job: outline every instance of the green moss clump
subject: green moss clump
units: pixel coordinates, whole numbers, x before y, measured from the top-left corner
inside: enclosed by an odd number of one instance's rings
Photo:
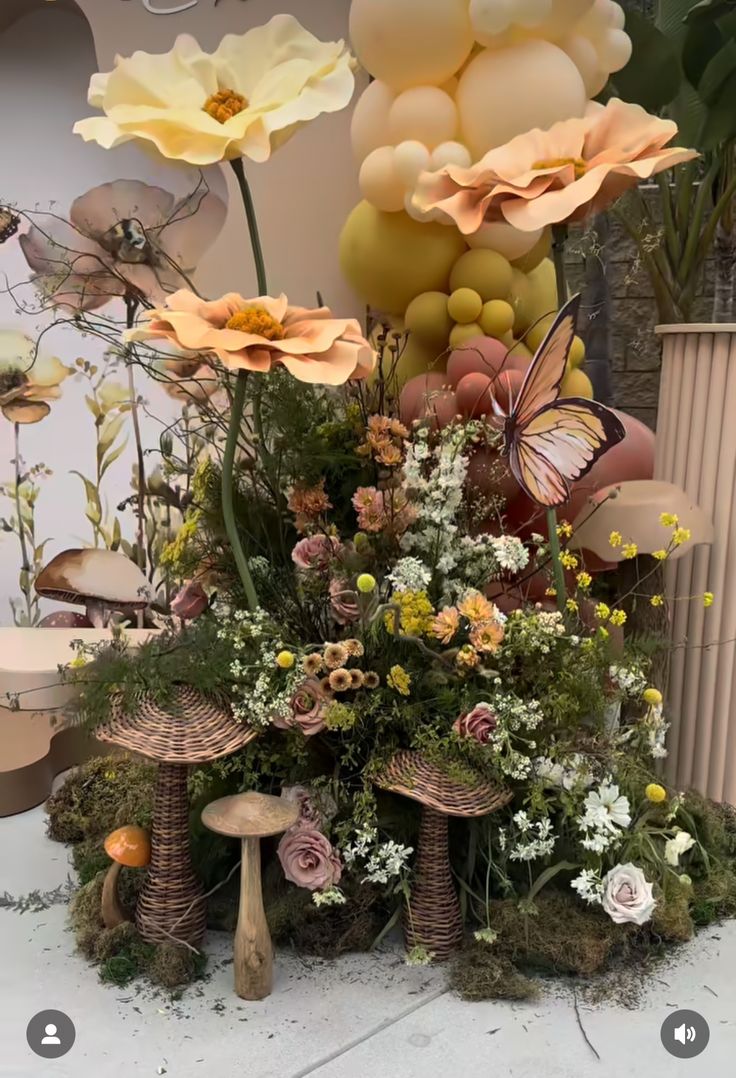
[[[52,840],[67,843],[78,843],[84,840],[101,839],[117,828],[129,824],[148,827],[151,821],[156,770],[155,765],[122,757],[108,757],[95,758],[78,767],[49,800],[46,807],[48,815],[47,832]]]
[[[80,884],[84,885],[91,881],[100,872],[107,869],[110,865],[110,859],[104,849],[103,841],[97,837],[92,839],[85,839],[75,844],[72,849],[72,863],[78,875]]]
[[[293,945],[299,952],[331,960],[344,953],[368,951],[379,934],[389,915],[377,890],[365,885],[356,887],[353,893],[347,894],[345,904],[320,908],[315,906],[308,891],[296,888],[285,890],[268,902],[266,911],[270,932],[275,943]]]
[[[705,926],[721,919],[736,917],[736,869],[727,864],[721,864],[713,867],[709,875],[700,880],[695,880],[693,884],[691,915],[696,926]]]
[[[152,947],[152,954],[145,971],[154,983],[171,990],[181,988],[201,978],[206,965],[206,957],[201,954],[196,954],[187,948],[171,942],[165,942]]]
[[[451,988],[464,1000],[473,1002],[498,999],[513,1000],[528,1000],[538,996],[538,987],[533,981],[521,974],[511,961],[497,952],[494,947],[484,943],[475,943],[463,949],[452,965],[449,979]]]
[[[651,920],[651,930],[667,942],[688,942],[694,934],[694,925],[690,910],[690,889],[681,885],[677,880],[673,882],[659,900]]]

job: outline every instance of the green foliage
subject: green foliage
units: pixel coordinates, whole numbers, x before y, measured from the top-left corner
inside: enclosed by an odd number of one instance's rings
[[[78,843],[88,840],[80,857],[86,862],[88,858],[94,858],[96,849],[101,840],[118,827],[133,824],[146,827],[150,825],[152,810],[155,766],[125,757],[106,756],[94,758],[76,768],[47,802],[46,809],[48,817],[47,828],[49,837],[57,842]]]

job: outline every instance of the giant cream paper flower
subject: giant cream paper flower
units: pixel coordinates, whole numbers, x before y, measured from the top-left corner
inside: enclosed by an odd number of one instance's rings
[[[267,373],[275,365],[282,365],[298,380],[317,384],[340,385],[350,379],[365,378],[375,366],[375,352],[361,334],[358,322],[353,319],[334,319],[328,307],[312,310],[289,306],[287,296],[246,299],[236,293],[229,293],[215,301],[204,301],[188,290],[180,290],[168,298],[164,307],[143,314],[148,323],[125,333],[126,339],[131,341],[166,340],[178,347],[197,352],[214,354],[227,369]]]
[[[415,195],[415,202],[423,212],[438,208],[455,221],[463,234],[474,234],[487,221],[504,221],[523,231],[533,231],[551,224],[580,220],[607,207],[626,190],[661,171],[698,156],[694,150],[666,146],[678,132],[675,123],[652,116],[639,106],[613,99],[603,108],[594,109],[585,117],[560,121],[547,130],[534,129],[487,153],[479,162],[468,169],[450,165],[434,173],[422,174]]]
[[[34,341],[23,333],[12,329],[0,329],[0,410],[7,420],[14,423],[26,424],[35,423],[46,417],[50,410],[48,401],[58,399],[60,395],[60,385],[72,372],[58,358],[44,354],[38,350]]]
[[[191,35],[179,35],[170,53],[154,55],[140,51],[127,58],[116,58],[114,71],[92,76],[88,94],[89,104],[102,110],[106,115],[76,122],[74,132],[108,149],[135,138],[153,143],[162,155],[201,166],[244,156],[262,162],[301,125],[324,113],[338,111],[348,105],[354,90],[352,59],[343,41],[323,43],[308,31],[291,15],[277,15],[267,24],[240,35],[227,35],[213,54],[205,53]]]

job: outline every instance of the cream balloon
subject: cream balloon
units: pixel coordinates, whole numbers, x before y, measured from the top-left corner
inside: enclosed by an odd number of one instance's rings
[[[418,86],[441,84],[455,75],[470,54],[475,41],[468,11],[468,0],[386,0],[353,0],[350,11],[350,35],[354,49],[362,65],[374,76],[399,91]]]
[[[415,140],[423,143],[431,150],[442,143],[454,139],[458,128],[458,115],[455,103],[449,95],[437,87],[424,86],[410,89],[397,96],[389,111],[389,125],[390,141],[394,144],[409,140]]]
[[[517,259],[528,253],[542,237],[544,229],[536,230],[532,232],[523,232],[504,222],[485,223],[478,232],[466,237],[466,241],[471,248],[483,248],[496,251],[510,261]]]
[[[616,29],[609,29],[605,34],[601,42],[600,50],[601,66],[611,73],[619,71],[626,66],[631,58],[633,50],[633,45],[631,39],[624,30]]]
[[[533,128],[547,128],[559,120],[582,116],[588,99],[582,77],[570,57],[557,46],[541,40],[530,40],[502,50],[484,50],[468,66],[460,79],[457,96],[461,125],[461,137],[477,160],[490,150]],[[498,107],[489,108],[489,102],[498,102]]]
[[[611,28],[616,29],[623,30],[625,26],[626,16],[625,11],[619,3],[613,2],[611,5]]]
[[[436,147],[432,152],[430,162],[430,170],[438,170],[449,165],[453,165],[464,168],[472,165],[472,157],[467,147],[462,143],[455,141],[447,141]]]
[[[514,0],[512,19],[516,24],[526,28],[535,27],[542,23],[550,16],[552,7],[552,0]]]
[[[385,83],[375,79],[366,89],[356,103],[351,124],[351,140],[354,157],[360,165],[373,150],[386,145],[391,141],[389,134],[389,111],[396,95]]]
[[[552,0],[551,9],[549,14],[540,25],[539,29],[547,39],[553,40],[562,36],[566,33],[591,9],[595,0]]]
[[[395,149],[394,157],[396,172],[404,184],[408,187],[414,188],[421,173],[431,169],[431,157],[429,149],[421,142],[414,140],[409,140],[400,143]]]
[[[363,162],[359,175],[359,185],[363,197],[379,210],[386,212],[397,212],[404,209],[405,187],[397,172],[395,162],[395,152],[393,146],[385,146],[371,152]]]
[[[513,0],[471,0],[469,12],[476,40],[482,44],[486,44],[486,38],[493,38],[507,30],[512,21]]]
[[[600,77],[601,66],[598,52],[591,40],[581,34],[574,34],[560,40],[559,45],[571,59],[578,69],[583,80],[587,95],[592,96],[596,91],[592,88],[597,85]]]

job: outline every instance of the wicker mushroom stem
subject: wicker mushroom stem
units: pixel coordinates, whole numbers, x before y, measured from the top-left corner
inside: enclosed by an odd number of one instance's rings
[[[414,884],[412,888],[410,901],[405,911],[405,937],[409,948],[420,946],[426,948],[436,960],[444,960],[461,945],[463,937],[463,923],[460,905],[453,883],[450,865],[448,834],[448,816],[424,805],[421,816]]]
[[[151,845],[151,861],[146,881],[136,906],[136,924],[143,939],[151,943],[180,941],[196,947],[201,942],[206,926],[206,908],[202,888],[194,873],[190,854],[189,831],[189,813],[187,783],[188,766],[162,762],[159,766],[155,793]]]

